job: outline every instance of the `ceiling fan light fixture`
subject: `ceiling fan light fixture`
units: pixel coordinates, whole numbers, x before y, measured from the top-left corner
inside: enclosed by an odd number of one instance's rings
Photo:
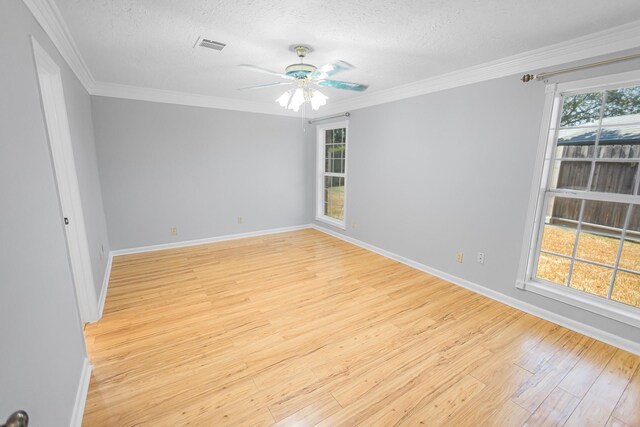
[[[276,98],[276,102],[278,102],[280,106],[285,108],[288,106],[293,90],[294,89],[284,92],[277,100]]]
[[[300,59],[300,63],[288,65],[285,70],[285,74],[252,65],[243,64],[239,65],[244,68],[266,74],[275,75],[287,80],[295,86],[281,95],[275,100],[281,107],[298,112],[301,106],[305,104],[311,104],[312,109],[316,111],[322,106],[326,105],[328,97],[313,87],[318,86],[362,92],[367,89],[368,85],[330,79],[335,74],[351,70],[355,67],[341,59],[318,68],[311,64],[305,64],[303,60],[310,49],[301,45],[295,45],[291,47]],[[277,82],[242,88],[238,90],[270,88],[270,87],[289,84],[285,82]]]
[[[296,88],[289,102],[288,108],[296,112],[298,112],[301,105],[302,106],[305,102],[304,92],[303,88],[299,87],[297,88]]]
[[[312,90],[312,94],[310,100],[312,107],[313,110],[316,111],[322,106],[326,104],[326,100],[329,98],[318,90]]]

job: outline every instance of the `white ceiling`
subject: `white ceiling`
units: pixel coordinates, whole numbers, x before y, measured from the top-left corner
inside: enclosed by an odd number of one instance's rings
[[[270,103],[283,91],[283,87],[241,92],[236,88],[278,81],[276,77],[256,73],[236,67],[243,62],[279,71],[298,59],[288,48],[293,44],[306,44],[314,48],[305,61],[319,66],[335,59],[342,59],[356,66],[355,70],[334,76],[338,79],[370,84],[369,93],[379,91],[550,45],[638,20],[640,16],[640,2],[636,0],[615,0],[611,2],[588,0],[324,0],[317,1],[291,0],[277,1],[254,0],[54,0],[92,75],[97,81],[198,94],[240,100]],[[228,44],[222,52],[193,46],[199,36]],[[359,96],[359,94],[328,88],[323,90],[330,98],[329,102]]]

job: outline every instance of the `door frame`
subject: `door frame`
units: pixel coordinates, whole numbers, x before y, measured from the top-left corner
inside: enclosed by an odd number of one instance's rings
[[[97,321],[99,317],[97,298],[91,264],[89,248],[72,145],[60,68],[33,36],[31,38],[44,118],[46,126],[51,158],[64,225],[69,263],[71,268],[78,308],[82,323]]]

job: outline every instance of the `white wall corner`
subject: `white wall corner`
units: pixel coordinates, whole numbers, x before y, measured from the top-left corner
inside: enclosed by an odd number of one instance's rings
[[[86,89],[88,93],[92,93],[96,83],[73,38],[54,0],[23,0],[23,1],[34,17],[49,37],[61,55]]]
[[[219,242],[260,236],[264,235],[281,233],[312,228],[311,224],[304,224],[302,225],[292,226],[242,233],[218,236],[214,237],[177,242],[139,247],[115,250],[111,251],[112,256],[117,256],[126,255],[171,249],[186,247]]]
[[[299,114],[287,109],[282,108],[275,102],[268,104],[244,100],[232,99],[200,94],[166,90],[104,82],[96,82],[91,93],[91,95],[136,100],[161,103],[238,111],[294,117],[299,117]]]
[[[76,397],[71,419],[70,426],[73,427],[81,427],[88,392],[91,376],[92,366],[87,356],[85,358],[83,364],[80,380],[78,386]]]
[[[102,317],[106,300],[106,297],[112,268],[113,258],[113,253],[114,252],[110,251],[108,257],[107,265],[106,266],[103,280],[102,287],[98,303],[98,318],[93,322],[100,320]]]

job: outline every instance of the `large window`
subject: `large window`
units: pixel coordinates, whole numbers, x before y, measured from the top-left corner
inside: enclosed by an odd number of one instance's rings
[[[347,130],[347,121],[318,127],[317,132],[317,141],[318,149],[317,156],[318,162],[316,219],[344,229],[345,217],[346,172]]]
[[[621,320],[636,324],[640,318],[640,217],[640,82],[631,81],[581,89],[559,90],[554,93],[542,184],[538,200],[537,219],[526,281],[533,285],[525,287],[537,290],[548,288],[548,295],[562,295],[562,300],[580,302],[574,305],[597,307],[600,314],[616,313]]]

